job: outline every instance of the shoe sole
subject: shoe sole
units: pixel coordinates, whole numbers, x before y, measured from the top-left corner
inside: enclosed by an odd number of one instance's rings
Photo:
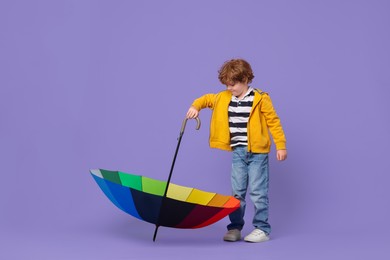
[[[256,243],[265,242],[271,240],[268,238],[264,239],[258,241],[256,240],[257,241],[254,240],[244,239],[244,241],[252,243]]]
[[[234,239],[225,238],[222,240],[229,242],[234,242],[242,240],[240,239],[242,238]]]

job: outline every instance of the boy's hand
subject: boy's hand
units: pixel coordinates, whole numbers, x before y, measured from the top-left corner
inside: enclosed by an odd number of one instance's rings
[[[277,150],[277,160],[282,161],[286,159],[287,159],[287,150]]]
[[[191,106],[188,111],[186,115],[186,118],[190,119],[198,117],[199,113],[199,112],[195,107]]]

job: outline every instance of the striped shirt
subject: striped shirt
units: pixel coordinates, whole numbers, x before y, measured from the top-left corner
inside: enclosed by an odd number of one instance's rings
[[[250,113],[253,104],[254,94],[253,88],[250,87],[244,97],[240,101],[233,94],[229,105],[228,112],[229,119],[230,139],[231,139],[230,146],[233,147],[241,145],[247,146],[248,142],[247,133],[247,125],[249,118]]]

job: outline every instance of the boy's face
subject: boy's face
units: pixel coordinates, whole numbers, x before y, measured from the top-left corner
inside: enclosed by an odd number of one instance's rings
[[[240,99],[241,98],[245,95],[248,90],[248,84],[245,82],[237,82],[233,83],[228,83],[226,86],[227,88],[232,94],[233,95]]]

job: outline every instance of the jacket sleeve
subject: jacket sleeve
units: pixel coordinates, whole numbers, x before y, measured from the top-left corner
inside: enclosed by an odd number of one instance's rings
[[[266,120],[267,125],[270,131],[274,141],[277,150],[282,150],[286,149],[286,140],[284,132],[279,118],[273,106],[271,99],[268,94],[264,93],[262,96],[261,107],[260,105],[261,112],[264,116]]]
[[[192,106],[194,106],[199,112],[201,109],[208,108],[213,109],[214,107],[217,94],[206,94],[195,100],[194,101],[192,104]]]

